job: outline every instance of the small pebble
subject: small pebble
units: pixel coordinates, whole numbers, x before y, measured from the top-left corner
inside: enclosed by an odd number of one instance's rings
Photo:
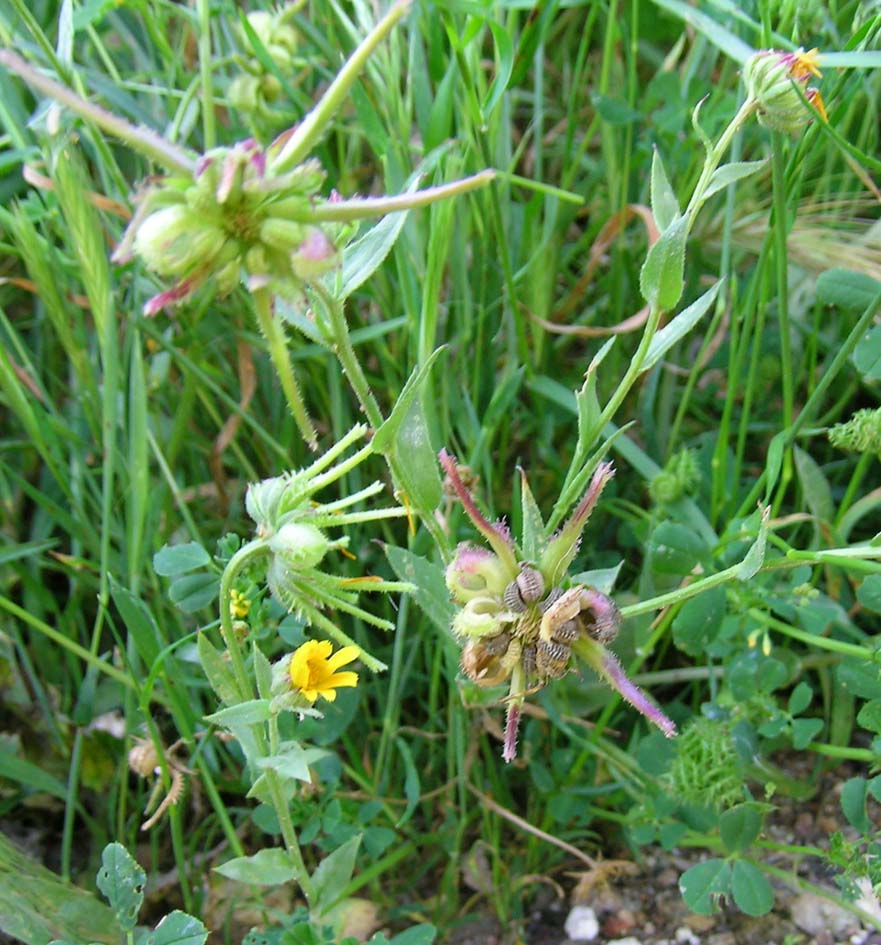
[[[689,928],[684,926],[676,929],[674,936],[674,939],[677,945],[700,945],[700,938]]]
[[[566,919],[564,927],[567,936],[574,941],[593,941],[599,933],[599,924],[594,910],[590,906],[578,905],[572,908]]]
[[[611,940],[606,945],[642,945],[641,941],[634,937],[631,936],[623,938]]]

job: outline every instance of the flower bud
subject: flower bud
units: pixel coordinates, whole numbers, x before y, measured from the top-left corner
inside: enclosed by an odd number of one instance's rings
[[[295,276],[305,282],[314,281],[333,269],[339,264],[340,258],[335,247],[322,230],[316,227],[311,227],[295,253],[291,254],[291,265]]]
[[[168,276],[184,274],[193,266],[206,263],[216,255],[224,244],[224,236],[217,228],[200,222],[186,205],[177,204],[151,213],[139,227],[134,242],[134,250],[141,256],[148,268],[163,276]]]
[[[302,224],[292,221],[278,218],[273,216],[263,222],[260,227],[260,240],[268,246],[288,252],[292,252],[298,249],[306,236],[306,230]]]
[[[289,484],[288,478],[284,476],[278,476],[249,484],[245,495],[245,506],[248,514],[258,527],[258,532],[262,531],[267,532],[275,531],[277,518],[279,517],[279,505]]]
[[[759,106],[758,121],[767,127],[787,133],[794,133],[809,123],[812,117],[810,110],[806,108],[796,84],[800,85],[804,94],[811,92],[811,104],[824,115],[818,90],[805,88],[809,75],[820,75],[816,62],[816,50],[805,53],[802,49],[790,54],[774,50],[759,50],[747,60],[743,70],[743,77],[748,95],[756,100]]]
[[[467,544],[460,544],[455,556],[446,569],[445,579],[447,587],[455,599],[463,604],[478,596],[497,595],[503,594],[508,582],[507,572],[501,560],[491,551]]]
[[[317,567],[331,546],[330,542],[318,528],[307,523],[287,522],[269,540],[269,547],[276,554],[282,557],[287,565],[299,570]]]
[[[455,635],[461,637],[479,638],[496,636],[503,631],[503,613],[497,599],[484,596],[472,598],[455,616],[452,625],[452,630]]]

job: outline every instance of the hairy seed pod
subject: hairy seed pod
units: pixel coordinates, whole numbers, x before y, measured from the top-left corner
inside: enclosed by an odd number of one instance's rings
[[[151,776],[159,766],[159,759],[157,751],[152,741],[139,739],[129,752],[128,763],[131,770],[143,778]]]
[[[503,595],[503,599],[505,604],[509,611],[516,613],[522,613],[527,609],[523,599],[517,581],[513,581],[506,586]]]
[[[565,622],[553,630],[552,635],[552,640],[565,644],[571,644],[580,636],[580,627],[576,618]]]
[[[540,639],[536,646],[536,664],[539,675],[547,678],[558,679],[565,675],[571,655],[571,650],[569,646],[560,642]]]
[[[522,667],[525,675],[528,681],[535,676],[537,670],[536,653],[536,648],[533,644],[523,647],[522,656]]]
[[[594,589],[586,589],[582,596],[582,607],[581,618],[584,628],[588,635],[605,645],[613,641],[617,636],[620,627],[621,619],[620,613],[616,605],[609,597]]]
[[[542,573],[533,567],[523,567],[516,579],[516,583],[522,599],[524,603],[531,604],[539,601],[544,594],[545,585]]]
[[[543,614],[562,596],[564,592],[562,588],[558,587],[553,587],[543,601],[540,602],[539,607],[540,612]]]
[[[493,657],[500,656],[505,653],[510,643],[511,638],[509,633],[504,632],[483,641],[485,651]]]

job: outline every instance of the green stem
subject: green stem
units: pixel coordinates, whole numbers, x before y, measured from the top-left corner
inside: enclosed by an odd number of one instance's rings
[[[212,62],[211,37],[210,27],[211,21],[211,6],[208,0],[198,0],[199,32],[199,38],[198,42],[200,74],[202,90],[201,94],[203,127],[203,147],[206,152],[215,147],[216,138],[213,87],[211,70]]]
[[[274,209],[279,215],[296,222],[315,223],[346,222],[424,207],[444,199],[462,195],[488,185],[497,177],[496,170],[488,169],[477,174],[447,184],[427,188],[415,193],[323,203],[317,206],[304,208],[302,198],[292,198],[289,208],[283,201],[274,205]]]
[[[280,320],[274,316],[272,309],[272,297],[268,289],[258,289],[251,293],[260,328],[268,346],[273,365],[278,376],[290,410],[300,432],[310,449],[317,450],[317,435],[302,398],[289,355],[286,336]]]
[[[406,13],[410,5],[410,0],[398,0],[358,46],[336,76],[318,103],[296,128],[278,156],[271,164],[270,173],[274,175],[290,169],[300,163],[310,152],[335,114],[345,102],[351,87],[362,70],[372,52]]]
[[[240,689],[240,696],[244,702],[254,697],[254,689],[247,672],[243,653],[234,629],[230,605],[233,586],[240,571],[254,559],[267,553],[267,547],[264,539],[255,539],[242,547],[231,557],[222,574],[220,585],[220,618],[221,632],[232,664],[233,672]]]
[[[798,640],[810,646],[834,652],[844,656],[852,656],[867,662],[873,662],[874,654],[869,648],[826,637],[821,636],[803,631],[768,615],[755,608],[751,608],[748,612],[749,616],[770,629],[790,638]]]
[[[110,134],[150,160],[172,172],[191,177],[196,167],[196,155],[174,145],[150,129],[133,125],[118,116],[90,103],[66,87],[36,70],[17,54],[9,50],[0,50],[0,63],[40,92],[69,108],[79,116]]]
[[[802,409],[785,432],[784,443],[788,446],[794,442],[803,426],[813,419],[827,390],[836,379],[840,371],[873,322],[881,303],[881,292],[879,290],[832,359],[829,367],[824,370],[821,378]],[[767,473],[763,471],[739,509],[735,517],[745,516],[753,509],[763,489]]]
[[[287,851],[298,873],[297,879],[303,892],[310,904],[314,903],[314,887],[306,866],[290,814],[290,807],[284,796],[281,779],[275,770],[267,768],[264,773],[272,804],[277,817]],[[276,753],[280,742],[277,716],[272,716],[268,722],[270,755]]]
[[[334,352],[337,357],[366,417],[373,428],[378,429],[383,422],[383,417],[353,347],[342,307],[342,303],[320,284],[315,283],[312,288],[321,301],[329,317]]]
[[[879,760],[878,754],[870,749],[836,745],[823,743],[812,743],[808,746],[808,750],[831,758],[844,759],[862,762],[873,765],[877,765]]]
[[[689,230],[693,224],[694,218],[704,202],[704,195],[714,173],[737,132],[746,120],[750,118],[757,108],[757,102],[751,98],[747,98],[708,154],[701,175],[689,201],[684,215],[689,218]]]

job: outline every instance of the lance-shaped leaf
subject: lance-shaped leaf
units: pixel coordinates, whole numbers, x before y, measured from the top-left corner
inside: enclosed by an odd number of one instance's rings
[[[674,722],[637,686],[628,678],[617,658],[597,641],[585,638],[581,638],[573,644],[573,651],[586,662],[603,678],[630,704],[661,730],[666,737],[671,738],[676,736],[677,730]]]
[[[598,466],[584,495],[568,520],[548,544],[542,556],[539,569],[551,586],[564,575],[578,550],[582,532],[607,482],[613,478],[615,471],[612,463],[604,462]]]
[[[519,570],[510,536],[505,528],[497,524],[492,524],[479,510],[473,497],[464,484],[459,474],[456,459],[443,448],[438,456],[440,462],[471,521],[488,542],[496,554],[509,570],[513,581]]]

